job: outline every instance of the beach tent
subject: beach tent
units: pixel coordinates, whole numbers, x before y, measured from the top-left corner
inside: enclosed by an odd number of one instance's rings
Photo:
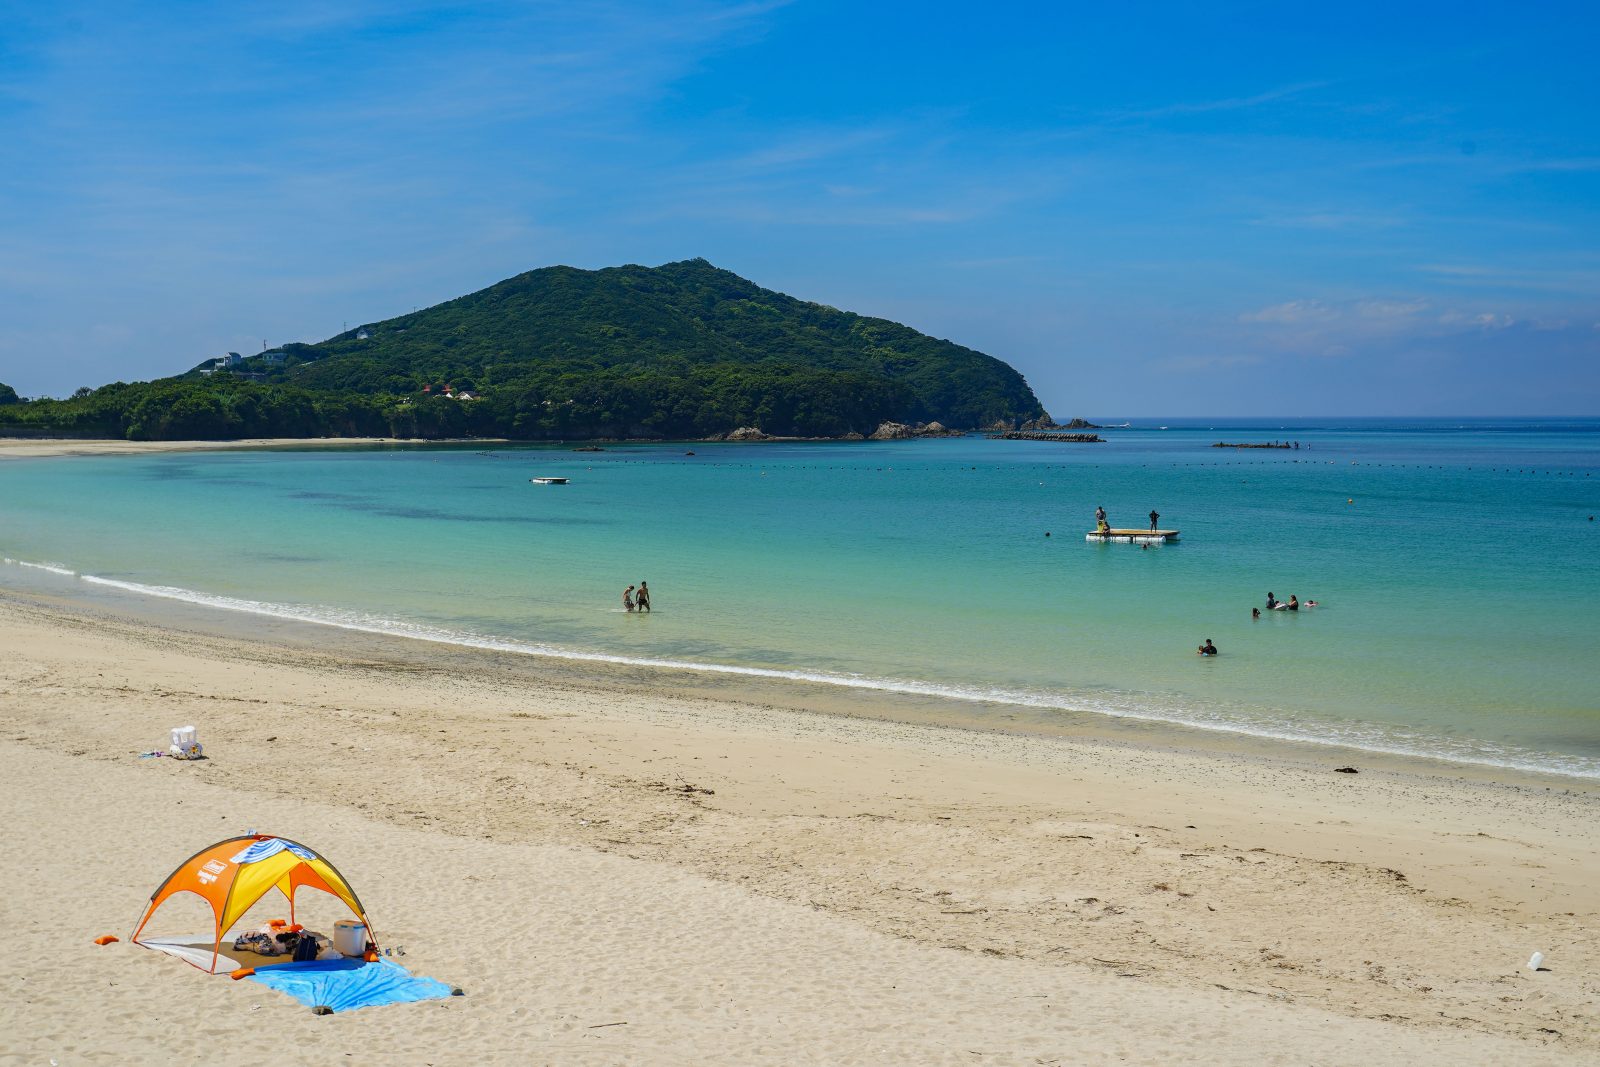
[[[247,910],[276,888],[287,900],[290,924],[294,923],[295,895],[302,888],[314,888],[339,898],[363,924],[368,923],[361,902],[340,873],[327,861],[299,843],[275,836],[252,834],[219,841],[186,860],[155,890],[131,938],[133,943],[174,955],[209,973],[257,963],[261,958],[249,953],[236,958],[222,941]],[[214,930],[193,936],[141,939],[141,934],[154,913],[174,895],[187,892],[203,898],[212,909]],[[368,941],[374,941],[368,924]]]

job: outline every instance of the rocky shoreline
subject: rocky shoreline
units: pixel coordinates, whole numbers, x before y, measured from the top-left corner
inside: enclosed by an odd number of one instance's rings
[[[835,437],[790,437],[770,435],[753,426],[740,427],[721,435],[714,435],[701,439],[706,442],[858,441],[882,441],[966,436],[969,431],[950,428],[937,421],[926,423],[903,423],[885,420],[871,435],[852,432]],[[1076,417],[1063,426],[1046,415],[1032,420],[998,420],[976,432],[983,432],[991,439],[1058,440],[1102,442],[1101,438],[1091,433],[1064,432],[1101,429],[1099,425]]]
[[[756,427],[741,427],[721,435],[714,435],[701,439],[707,443],[724,442],[838,441],[882,441],[921,438],[956,437],[966,436],[966,431],[951,429],[938,422],[909,424],[889,421],[885,421],[870,435],[852,432],[836,437],[791,437],[768,435]]]

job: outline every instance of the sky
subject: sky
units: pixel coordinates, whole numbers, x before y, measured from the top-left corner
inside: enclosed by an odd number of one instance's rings
[[[0,2],[0,379],[29,397],[179,372],[220,353],[309,340],[449,299],[538,266],[652,265],[696,256],[793,296],[901,321],[1011,362],[1057,418],[1173,415],[1598,415],[1600,398],[1600,6],[1556,3],[967,3],[817,0],[471,3],[358,0],[113,4]]]

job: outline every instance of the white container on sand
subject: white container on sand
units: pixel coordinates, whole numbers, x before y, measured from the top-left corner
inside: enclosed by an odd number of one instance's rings
[[[334,949],[342,955],[348,957],[360,957],[366,952],[367,932],[364,923],[354,920],[339,920],[334,923],[332,941]]]
[[[197,730],[194,725],[173,727],[170,732],[171,742],[168,752],[172,757],[183,759],[197,759],[202,755],[203,749],[197,738]]]

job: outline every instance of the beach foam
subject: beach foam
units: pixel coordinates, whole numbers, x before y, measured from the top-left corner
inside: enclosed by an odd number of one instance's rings
[[[619,654],[524,641],[320,605],[294,605],[219,595],[173,586],[147,584],[74,572],[55,564],[34,563],[6,558],[5,563],[42,570],[121,592],[276,619],[483,650],[579,662],[695,672],[874,691],[969,703],[1009,705],[1047,712],[1086,713],[1294,743],[1350,748],[1379,754],[1423,758],[1600,780],[1600,760],[1535,752],[1475,739],[1431,736],[1393,726],[1354,722],[1271,720],[1235,708],[1183,705],[1147,695],[1100,692],[1056,693],[1015,688],[975,687],[815,670],[785,669]]]
[[[59,564],[47,562],[35,562],[5,558],[3,562],[26,568],[39,570],[67,577],[77,577],[77,572]]]

